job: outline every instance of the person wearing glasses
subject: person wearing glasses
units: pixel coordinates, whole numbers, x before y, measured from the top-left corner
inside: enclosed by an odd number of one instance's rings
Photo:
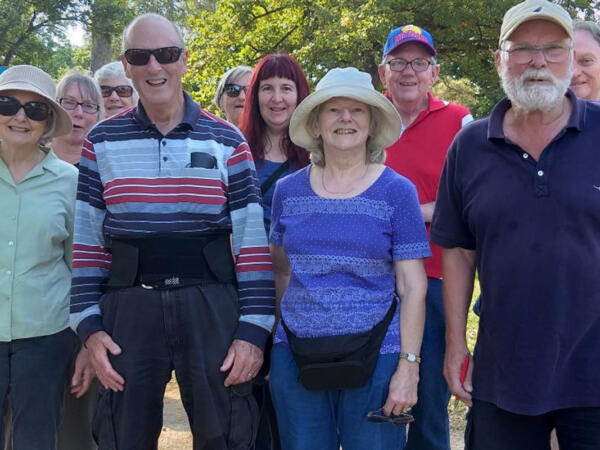
[[[94,73],[94,79],[100,87],[103,99],[105,114],[108,117],[118,114],[134,106],[138,99],[137,93],[133,87],[130,79],[125,76],[123,65],[120,61],[116,61],[105,64]]]
[[[73,352],[73,339],[69,324],[68,310],[71,273],[71,257],[77,177],[77,168],[59,159],[45,144],[53,138],[71,133],[72,125],[69,115],[55,100],[56,87],[50,76],[37,67],[18,65],[9,68],[0,75],[0,203],[2,210],[0,217],[0,342],[0,408],[3,412],[9,398],[12,412],[10,427],[12,434],[12,448],[16,450],[39,449],[56,449],[57,432],[62,416],[63,399]],[[4,422],[0,426],[0,442],[4,441]]]
[[[600,101],[600,27],[597,23],[590,21],[575,21],[574,24],[574,49],[575,53],[574,72],[571,84],[571,88],[575,93],[579,97],[587,100]]]
[[[432,225],[432,240],[442,246],[447,342],[444,372],[451,392],[471,405],[465,437],[466,447],[472,450],[549,450],[551,432],[555,428],[560,449],[600,449],[600,353],[596,351],[600,337],[600,279],[596,262],[600,260],[600,186],[598,142],[600,138],[600,103],[581,100],[569,88],[573,72],[574,52],[573,18],[558,4],[542,0],[529,0],[514,6],[504,14],[494,61],[506,97],[494,106],[489,117],[467,125],[454,139],[443,170]],[[467,315],[476,269],[481,283],[482,298],[478,336],[473,357],[468,352],[465,335]],[[459,375],[466,357],[470,362],[464,383]]]
[[[138,106],[98,123],[88,134],[81,157],[73,257],[71,324],[87,347],[101,385],[93,428],[100,448],[143,449],[156,448],[162,425],[164,391],[174,369],[196,448],[227,449],[252,449],[258,409],[252,394],[252,382],[262,364],[263,350],[274,323],[274,284],[257,179],[249,148],[238,128],[203,110],[182,88],[182,78],[187,69],[189,55],[177,26],[158,14],[145,14],[134,19],[124,30],[121,61],[139,96]]]
[[[426,279],[422,259],[431,254],[414,184],[383,165],[385,148],[396,140],[401,128],[400,118],[392,103],[374,89],[370,75],[351,67],[331,69],[296,109],[290,122],[290,136],[293,142],[309,151],[312,164],[278,181],[274,198],[270,238],[281,322],[276,330],[271,362],[271,390],[279,424],[283,449],[361,449],[383,450],[404,448],[406,427],[392,423],[417,402],[418,363],[425,316]]]
[[[228,70],[224,75],[219,82],[213,102],[225,116],[226,119],[238,127],[244,106],[247,91],[252,71],[252,67],[241,65]]]
[[[386,149],[386,165],[411,180],[416,186],[423,216],[428,233],[436,199],[439,178],[448,148],[457,132],[473,118],[466,107],[436,98],[430,90],[438,78],[440,67],[436,59],[437,54],[432,36],[427,30],[415,25],[406,25],[394,29],[390,32],[384,47],[382,62],[378,69],[381,82],[387,90],[386,95],[393,103],[402,120],[403,128],[396,142]],[[432,257],[424,260],[428,281],[426,302],[427,310],[420,371],[418,402],[412,410],[415,420],[409,427],[407,450],[450,450],[449,422],[447,408],[450,395],[442,371],[445,346],[444,339],[445,330],[442,292],[441,247],[431,244]]]

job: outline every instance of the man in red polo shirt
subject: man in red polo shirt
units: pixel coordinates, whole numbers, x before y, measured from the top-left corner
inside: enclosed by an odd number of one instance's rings
[[[391,30],[384,48],[382,63],[379,67],[379,76],[387,91],[387,96],[395,106],[402,119],[402,131],[398,141],[387,149],[386,165],[410,179],[416,186],[428,234],[435,204],[439,180],[449,145],[462,126],[472,120],[469,110],[464,106],[443,101],[433,96],[431,89],[439,74],[440,67],[436,61],[436,52],[431,34],[419,26],[407,25]],[[425,261],[425,267],[428,278],[427,313],[424,337],[421,349],[422,357],[418,394],[419,400],[412,410],[416,421],[410,425],[406,450],[450,450],[447,406],[450,395],[442,373],[445,348],[445,333],[441,273],[441,248],[431,244],[433,256]]]

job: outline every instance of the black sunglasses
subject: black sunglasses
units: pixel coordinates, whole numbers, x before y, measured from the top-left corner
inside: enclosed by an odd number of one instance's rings
[[[31,101],[21,104],[16,98],[7,96],[0,96],[0,115],[5,116],[14,116],[22,108],[29,119],[37,121],[45,121],[51,113],[50,107],[47,103],[35,101]]]
[[[103,97],[110,97],[113,91],[116,92],[119,97],[131,97],[133,93],[133,88],[128,85],[121,85],[113,87],[114,86],[100,85],[101,91]]]
[[[248,86],[244,86],[237,84],[233,83],[229,83],[224,85],[224,92],[226,93],[228,97],[235,98],[239,96],[241,92],[247,93]]]
[[[376,410],[368,412],[366,415],[367,420],[371,422],[380,423],[391,423],[395,425],[405,425],[410,423],[414,421],[414,417],[410,414],[406,413],[402,413],[398,415],[394,415],[386,416],[383,411],[383,408],[381,408]]]
[[[169,47],[165,47],[153,49],[129,49],[124,52],[125,58],[129,64],[139,66],[148,64],[151,55],[153,55],[159,64],[170,64],[178,61],[183,51],[181,47],[171,46]]]

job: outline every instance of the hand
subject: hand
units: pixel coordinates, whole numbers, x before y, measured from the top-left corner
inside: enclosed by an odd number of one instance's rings
[[[120,355],[121,349],[105,331],[97,331],[89,336],[85,344],[89,351],[92,364],[102,385],[107,389],[115,391],[123,391],[125,380],[113,368],[108,357],[108,352],[114,355]]]
[[[91,359],[88,350],[83,346],[78,353],[75,362],[75,366],[70,388],[70,392],[75,395],[76,399],[82,397],[88,390],[96,374],[95,370],[91,362]]]
[[[261,349],[253,344],[242,340],[234,339],[231,345],[220,369],[221,372],[230,371],[224,382],[225,387],[246,382],[254,378],[257,374],[263,363],[263,353]]]
[[[450,392],[469,406],[472,406],[472,398],[471,393],[473,389],[472,384],[473,360],[469,353],[468,349],[464,346],[456,347],[447,347],[444,362],[444,376],[447,382]],[[460,375],[461,367],[466,356],[469,356],[470,360],[464,383],[460,383]]]
[[[417,390],[419,378],[419,364],[400,359],[398,366],[390,381],[388,395],[385,403],[383,407],[384,414],[389,416],[391,414],[398,415],[409,409],[417,403]]]

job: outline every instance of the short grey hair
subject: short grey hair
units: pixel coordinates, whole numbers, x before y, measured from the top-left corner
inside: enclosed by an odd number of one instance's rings
[[[240,65],[230,69],[222,76],[220,80],[213,100],[214,104],[220,110],[224,113],[221,103],[221,98],[224,92],[225,86],[226,84],[230,84],[243,75],[252,73],[252,68],[248,66],[244,65]]]
[[[71,85],[76,84],[82,96],[87,95],[93,101],[98,104],[100,108],[98,111],[98,119],[101,120],[104,116],[103,98],[99,87],[95,80],[89,76],[78,72],[69,72],[58,83],[56,90],[56,101],[59,102],[64,95],[66,91]]]
[[[377,146],[371,136],[378,134],[381,121],[379,119],[380,111],[371,105],[365,104],[369,109],[370,115],[369,136],[366,143],[367,163],[383,163],[385,160],[385,148]],[[311,162],[317,166],[321,167],[325,167],[326,163],[323,142],[321,136],[316,136],[315,132],[318,122],[319,115],[322,104],[312,110],[309,114],[306,123],[307,131],[309,135],[320,142],[316,148],[305,149],[308,151]]]
[[[133,19],[125,28],[123,32],[122,41],[122,54],[128,49],[128,42],[130,37],[131,31],[135,25],[142,21],[151,20],[167,22],[171,26],[177,37],[178,44],[181,48],[185,48],[185,44],[182,33],[176,24],[169,20],[165,17],[159,14],[153,13],[147,13],[139,16]]]
[[[573,22],[573,27],[574,31],[585,31],[589,32],[599,45],[600,43],[600,27],[596,22],[590,21],[577,20]]]

